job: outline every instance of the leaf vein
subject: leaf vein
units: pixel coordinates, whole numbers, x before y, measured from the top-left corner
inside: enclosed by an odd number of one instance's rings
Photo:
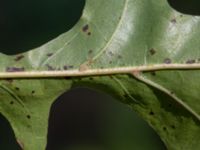
[[[151,80],[150,80],[144,76],[140,73],[138,74],[134,74],[133,72],[133,76],[140,81],[163,92],[169,96],[182,106],[184,108],[199,121],[200,121],[200,115],[193,110],[190,106],[181,99],[174,94],[172,94],[170,90],[165,87],[164,87],[161,85]]]

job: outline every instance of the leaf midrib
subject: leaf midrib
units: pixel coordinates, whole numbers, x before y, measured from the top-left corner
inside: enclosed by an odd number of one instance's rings
[[[97,69],[89,69],[82,71],[78,69],[72,70],[44,71],[37,71],[39,70],[34,71],[30,71],[14,72],[0,72],[0,79],[13,78],[37,78],[62,77],[67,77],[84,76],[88,76],[105,75],[124,74],[129,74],[136,71],[141,72],[161,71],[161,70],[165,71],[170,70],[200,70],[200,63],[195,63],[197,64],[158,64],[150,65],[127,67],[117,67],[113,68]]]

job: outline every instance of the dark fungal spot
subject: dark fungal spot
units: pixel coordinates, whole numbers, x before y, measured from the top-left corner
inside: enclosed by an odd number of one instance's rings
[[[94,80],[93,77],[90,77],[89,80],[92,80],[90,81]]]
[[[88,34],[89,37],[91,34],[91,32],[86,33]]]
[[[110,51],[107,53],[111,56],[113,56],[114,55],[112,51]]]
[[[66,70],[73,69],[75,67],[71,65],[67,66],[69,65],[66,65],[62,67],[64,68],[62,69]]]
[[[10,104],[13,105],[14,103],[14,101],[11,101]]]
[[[156,54],[156,50],[153,48],[152,47],[149,51],[150,55],[152,55]]]
[[[112,64],[112,61],[109,61],[109,64]]]
[[[171,18],[171,23],[175,24],[176,22],[177,24],[177,21],[174,17],[172,20]]]
[[[65,70],[68,70],[68,66],[64,65],[66,66],[63,66],[64,71]]]
[[[186,64],[194,64],[196,61],[194,59],[190,59],[186,61]]]
[[[89,25],[87,24],[84,26],[83,26],[82,30],[83,32],[87,32],[89,29]]]
[[[31,116],[29,115],[25,116],[29,119],[31,119]]]
[[[124,94],[125,99],[126,98],[128,98],[130,97],[126,94]]]
[[[88,54],[92,54],[93,52],[94,51],[90,49],[88,52]]]
[[[48,64],[46,65],[48,69],[48,71],[51,71],[56,70],[56,69]]]
[[[36,92],[33,90],[32,89],[31,94],[34,94]]]
[[[24,67],[20,68],[16,67],[7,67],[6,70],[6,72],[23,72],[25,70]]]
[[[152,72],[151,73],[152,76],[156,76],[156,72],[154,71]]]
[[[120,55],[117,56],[118,59],[122,59],[122,56]]]
[[[151,111],[150,110],[149,115],[153,115],[152,116],[155,114],[153,113],[155,112]]]
[[[170,58],[166,58],[165,60],[164,58],[164,63],[167,64],[171,64],[172,62]]]
[[[172,107],[172,106],[171,102],[168,106],[168,107]]]
[[[15,59],[13,60],[18,61],[19,61],[24,58],[24,55],[18,55],[18,57],[17,55]]]
[[[166,131],[168,129],[165,127],[163,127],[163,130]]]
[[[15,87],[15,90],[19,91],[21,89],[19,87]]]
[[[171,128],[174,129],[176,128],[175,125],[171,125]]]
[[[75,67],[72,65],[67,66],[70,68],[68,69],[73,69]]]
[[[49,53],[48,52],[47,57],[51,57],[53,54],[54,53]]]

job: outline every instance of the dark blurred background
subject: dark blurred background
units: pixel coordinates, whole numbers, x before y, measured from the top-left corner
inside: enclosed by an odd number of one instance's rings
[[[109,96],[86,88],[77,88],[65,93],[56,100],[51,109],[49,121],[48,141],[47,150],[134,150],[165,150],[166,148],[160,139],[151,127],[125,105],[120,103]],[[85,2],[84,0],[20,0],[16,1],[10,0],[0,0],[0,52],[10,55],[16,54],[39,46],[72,28],[74,24],[78,21],[81,15]],[[0,150],[21,150],[14,138],[14,134],[7,120],[0,114]],[[183,13],[195,15],[200,15],[200,0],[194,0],[187,1],[179,0],[169,0],[170,5],[175,9]]]
[[[57,100],[52,107],[50,116],[50,120],[48,142],[47,150],[57,150],[55,149],[64,150],[134,150],[132,149],[141,150],[165,150],[164,146],[154,131],[140,118],[128,107],[113,99],[109,96],[102,93],[97,92],[90,89],[82,88],[78,88],[66,93],[59,98]]]
[[[26,51],[39,46],[45,43],[70,29],[79,19],[82,13],[83,8],[86,0],[0,0],[0,34],[1,32],[0,41],[0,52],[10,55],[17,54],[17,53]]]

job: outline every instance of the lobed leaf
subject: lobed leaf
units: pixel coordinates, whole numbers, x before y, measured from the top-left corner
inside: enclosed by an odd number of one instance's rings
[[[14,77],[16,72],[24,72],[29,73],[47,71],[61,73],[73,72],[78,72],[80,77],[75,77],[70,79],[60,78],[55,78],[15,79],[1,79],[0,84],[0,111],[10,122],[14,130],[17,140],[25,150],[32,150],[45,149],[49,111],[52,103],[60,94],[73,87],[80,86],[92,87],[98,90],[102,90],[114,96],[122,102],[128,105],[142,116],[157,132],[170,150],[196,150],[200,149],[200,116],[199,105],[200,75],[199,70],[193,67],[200,68],[199,60],[200,56],[200,46],[199,42],[200,29],[200,17],[185,15],[174,10],[168,5],[167,0],[101,0],[97,1],[91,0],[87,0],[83,14],[79,22],[68,32],[63,34],[46,44],[40,47],[21,54],[10,56],[0,53],[0,69],[1,73],[12,73]],[[118,67],[120,71],[127,68],[133,68],[133,74],[127,71],[123,74],[116,75],[117,72],[111,72]],[[92,77],[83,77],[84,72],[98,70]],[[136,67],[152,68],[143,72],[138,72]],[[185,65],[186,69],[182,71],[180,65]],[[167,64],[169,70],[163,70]],[[109,75],[103,71],[109,70]],[[160,69],[155,69],[158,64]]]

